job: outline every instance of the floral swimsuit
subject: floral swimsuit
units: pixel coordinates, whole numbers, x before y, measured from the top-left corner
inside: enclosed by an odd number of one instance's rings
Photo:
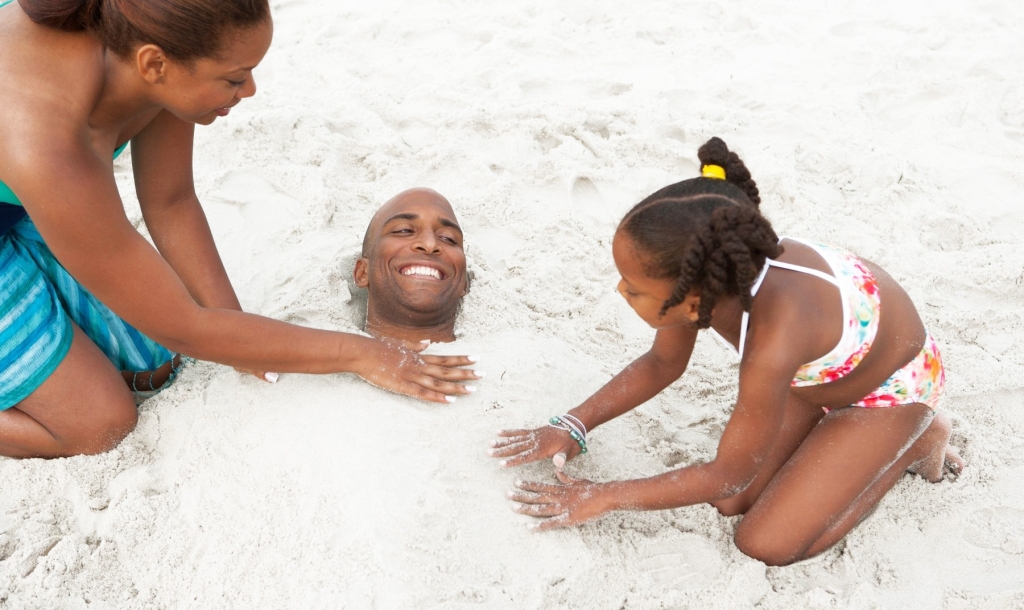
[[[851,253],[829,246],[788,238],[811,248],[830,266],[833,276],[814,269],[768,259],[751,290],[752,297],[756,294],[769,269],[775,267],[808,274],[825,280],[838,288],[843,302],[844,320],[843,334],[836,347],[827,354],[800,367],[791,383],[794,388],[823,384],[842,378],[855,368],[869,351],[877,334],[881,307],[876,280],[869,269]],[[866,408],[889,407],[921,402],[935,410],[940,400],[945,380],[945,373],[938,347],[931,335],[926,335],[925,343],[920,353],[909,363],[897,371],[878,388],[852,405]],[[750,313],[743,313],[738,353],[742,356]]]

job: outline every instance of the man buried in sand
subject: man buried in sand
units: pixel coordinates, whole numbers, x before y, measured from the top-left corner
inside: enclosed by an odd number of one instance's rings
[[[369,289],[365,331],[377,338],[390,338],[408,341],[450,342],[455,340],[454,327],[462,297],[469,291],[462,232],[450,203],[440,194],[428,188],[415,188],[401,192],[383,205],[372,218],[364,236],[361,257],[355,262],[354,279],[357,286]]]

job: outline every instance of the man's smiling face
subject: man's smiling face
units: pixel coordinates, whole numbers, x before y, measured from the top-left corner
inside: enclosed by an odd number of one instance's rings
[[[461,299],[467,292],[466,262],[463,247],[463,235],[450,205],[444,197],[432,190],[419,188],[402,192],[382,206],[371,221],[364,239],[362,256],[355,264],[354,277],[356,285],[369,289],[368,326],[372,317],[381,318],[391,324],[408,327],[432,326],[454,321]]]

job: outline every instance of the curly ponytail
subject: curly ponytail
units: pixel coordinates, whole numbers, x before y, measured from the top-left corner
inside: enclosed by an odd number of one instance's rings
[[[36,23],[68,31],[90,31],[115,55],[127,59],[139,45],[151,43],[158,45],[171,59],[186,62],[215,56],[221,49],[223,34],[230,28],[250,28],[269,21],[270,11],[268,0],[18,0],[26,14]]]
[[[760,205],[759,191],[748,169],[736,153],[730,151],[724,141],[717,137],[713,137],[698,149],[698,158],[702,165],[718,165],[725,170],[727,180],[744,191],[750,201],[756,205]]]
[[[767,258],[775,258],[783,252],[770,222],[759,212],[760,197],[754,181],[740,158],[729,150],[720,138],[711,138],[697,153],[703,165],[717,165],[725,169],[727,180],[700,177],[673,184],[654,193],[635,206],[620,223],[619,229],[629,236],[643,260],[643,271],[652,278],[670,278],[676,281],[671,296],[663,304],[660,315],[680,303],[695,289],[700,291],[697,326],[702,329],[710,326],[712,310],[722,296],[737,295],[744,310],[749,311],[752,300],[750,291]]]

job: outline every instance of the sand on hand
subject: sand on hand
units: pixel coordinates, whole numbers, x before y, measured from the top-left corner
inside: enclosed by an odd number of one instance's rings
[[[205,362],[188,367],[174,387],[142,406],[138,429],[110,454],[50,461],[0,459],[0,609],[329,608],[945,608],[1024,608],[1024,256],[1020,194],[1024,181],[1023,4],[1006,0],[977,4],[840,0],[821,4],[636,2],[370,3],[274,1],[275,41],[256,78],[261,91],[211,128],[197,129],[196,182],[229,272],[247,310],[302,324],[356,331],[364,304],[349,279],[365,225],[379,204],[408,186],[431,186],[450,198],[464,227],[473,283],[458,325],[459,343],[432,349],[478,354],[486,375],[475,394],[443,407],[389,395],[349,376],[283,375],[275,386]],[[616,513],[580,528],[535,534],[504,497],[516,478],[553,480],[550,461],[508,472],[485,453],[498,429],[538,426],[575,405],[649,347],[652,334],[616,294],[610,240],[621,214],[654,189],[697,174],[696,148],[716,134],[742,155],[762,189],[763,209],[780,234],[820,240],[853,250],[887,269],[910,292],[949,366],[944,408],[954,419],[953,441],[970,464],[958,480],[933,485],[908,475],[842,543],[816,558],[785,568],[769,568],[737,551],[730,539],[737,522],[704,505],[652,513]],[[587,455],[564,466],[570,475],[599,480],[648,476],[712,457],[736,392],[736,358],[708,337],[701,337],[688,374],[651,402],[589,434]],[[115,167],[130,219],[141,226],[127,155]]]

